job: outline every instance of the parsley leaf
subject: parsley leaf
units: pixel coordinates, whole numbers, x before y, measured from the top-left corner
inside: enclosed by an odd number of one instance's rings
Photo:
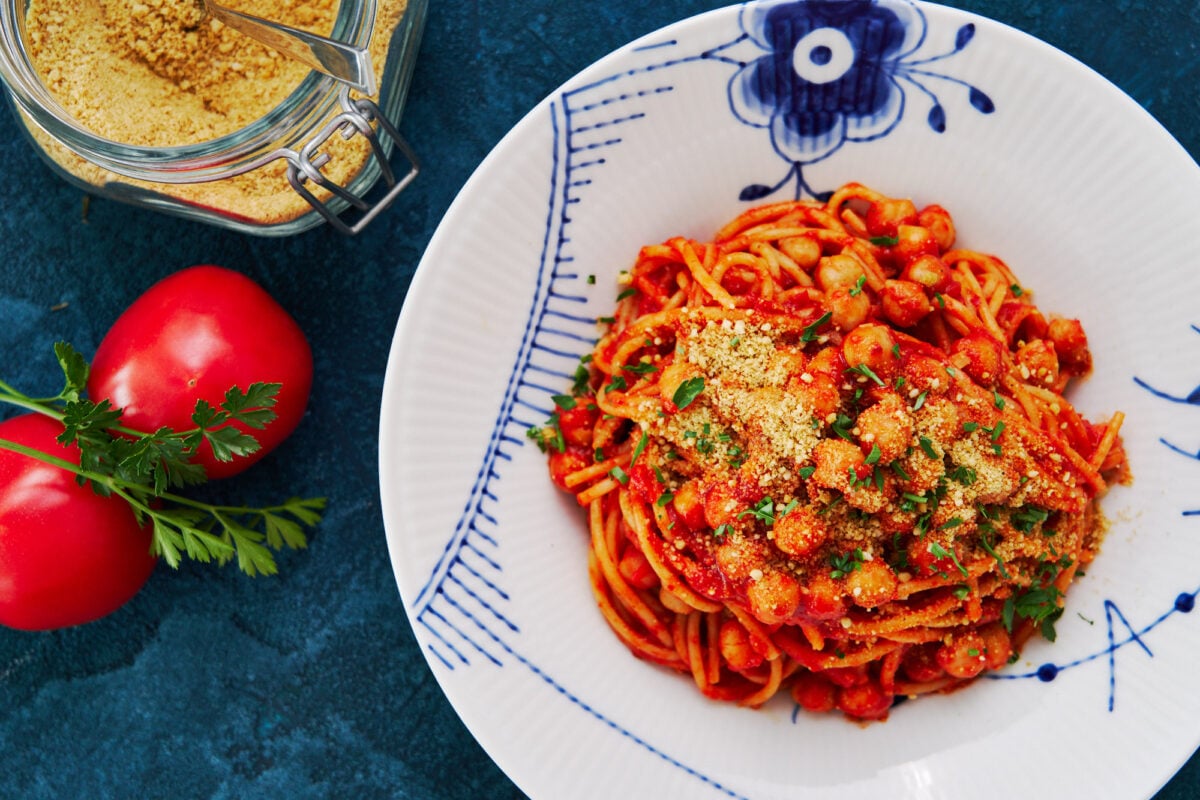
[[[832,312],[826,312],[814,322],[803,329],[800,339],[801,342],[806,344],[811,342],[817,338],[817,329],[828,322],[832,319]]]
[[[705,385],[703,376],[694,376],[683,381],[676,389],[671,400],[680,411],[684,409],[693,403],[698,396],[703,392]]]
[[[317,526],[326,502],[324,498],[292,499],[280,505],[261,507],[218,505],[175,493],[169,490],[201,484],[207,480],[203,466],[193,461],[198,446],[207,441],[218,459],[229,460],[259,451],[260,446],[255,437],[232,424],[259,431],[276,419],[274,408],[280,383],[255,383],[245,388],[231,387],[217,407],[202,400],[195,403],[192,420],[198,427],[180,432],[166,427],[147,433],[121,425],[122,411],[106,399],[97,403],[84,398],[89,366],[85,358],[66,342],[55,343],[54,352],[63,373],[64,386],[54,398],[32,398],[0,381],[0,403],[13,404],[63,422],[59,443],[79,445],[80,465],[0,439],[0,448],[21,452],[74,473],[79,484],[89,484],[99,495],[118,497],[127,502],[139,524],[151,526],[152,553],[177,568],[183,558],[223,565],[233,560],[249,575],[269,575],[278,572],[273,551],[306,547],[305,528]],[[529,437],[544,443],[542,429],[530,429]]]
[[[855,548],[852,552],[839,554],[831,554],[828,559],[831,569],[830,578],[839,579],[845,577],[851,573],[861,569],[864,562],[865,556],[861,548]]]

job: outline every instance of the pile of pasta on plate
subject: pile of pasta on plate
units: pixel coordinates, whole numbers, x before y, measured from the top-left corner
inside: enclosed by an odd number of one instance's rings
[[[884,719],[898,698],[947,691],[1009,663],[1035,633],[1052,640],[1064,596],[1080,568],[1097,556],[1105,524],[1095,502],[1111,482],[1128,479],[1118,413],[1103,423],[1083,419],[1063,395],[1069,384],[1092,370],[1087,338],[1079,320],[1045,314],[1001,258],[955,247],[955,222],[944,208],[886,196],[851,182],[822,202],[806,200],[759,206],[733,219],[707,243],[679,237],[642,248],[631,268],[621,273],[617,306],[593,352],[582,358],[574,387],[557,397],[549,424],[530,433],[547,452],[551,478],[584,508],[590,539],[588,573],[599,608],[614,633],[639,657],[688,674],[706,696],[756,707],[783,691],[810,712],[838,711],[857,719]]]

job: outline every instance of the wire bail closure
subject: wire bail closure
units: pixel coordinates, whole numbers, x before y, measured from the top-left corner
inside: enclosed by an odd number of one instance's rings
[[[339,98],[343,111],[336,116],[307,144],[298,152],[288,151],[283,154],[288,163],[287,177],[292,188],[300,195],[338,231],[351,236],[358,234],[410,184],[420,171],[420,164],[409,145],[374,102],[366,98],[350,99],[348,87],[342,87]],[[382,196],[372,201],[356,194],[326,177],[320,170],[332,159],[328,153],[318,151],[337,132],[347,141],[358,135],[365,136],[380,167],[380,177],[386,189]],[[309,181],[323,188],[361,213],[356,221],[348,223],[325,202],[319,199],[306,185]],[[385,141],[381,141],[380,132],[385,135],[410,166],[408,172],[398,178],[387,157]]]

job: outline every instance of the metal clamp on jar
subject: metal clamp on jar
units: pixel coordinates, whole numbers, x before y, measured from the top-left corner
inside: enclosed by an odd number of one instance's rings
[[[10,0],[0,7],[0,71],[23,127],[38,152],[58,174],[87,192],[244,232],[265,235],[291,235],[327,221],[342,233],[356,234],[388,206],[419,173],[419,161],[396,129],[406,100],[427,11],[427,0],[317,0],[291,12],[302,18],[277,20],[366,50],[375,71],[378,94],[370,97],[256,42],[183,0],[142,3],[126,0]],[[234,10],[266,17],[280,12],[272,0],[236,0]]]

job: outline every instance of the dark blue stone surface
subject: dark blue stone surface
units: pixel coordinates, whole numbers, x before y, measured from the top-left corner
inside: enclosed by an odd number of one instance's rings
[[[472,170],[512,125],[563,81],[615,47],[673,21],[722,4],[697,0],[642,0],[439,3],[434,2],[403,128],[426,169],[388,214],[353,241],[324,228],[285,240],[251,238],[95,199],[84,216],[82,193],[53,178],[23,141],[9,115],[0,116],[0,157],[7,199],[0,206],[0,375],[25,388],[54,391],[59,377],[49,346],[63,338],[90,354],[117,313],[154,280],[192,263],[221,263],[253,276],[291,310],[310,336],[316,358],[316,383],[308,418],[285,447],[224,491],[240,499],[265,501],[297,494],[329,496],[329,514],[305,552],[284,554],[278,578],[249,580],[232,569],[160,567],[143,592],[115,616],[77,629],[35,635],[0,629],[0,796],[30,798],[504,798],[521,796],[466,732],[432,678],[409,630],[390,569],[379,508],[376,463],[378,404],[391,336],[414,269],[438,221]],[[1193,0],[959,0],[950,4],[1011,24],[1064,50],[1105,75],[1155,115],[1195,157],[1199,152],[1200,9]],[[1179,800],[1200,796],[1200,758],[1193,758],[1157,797]]]

